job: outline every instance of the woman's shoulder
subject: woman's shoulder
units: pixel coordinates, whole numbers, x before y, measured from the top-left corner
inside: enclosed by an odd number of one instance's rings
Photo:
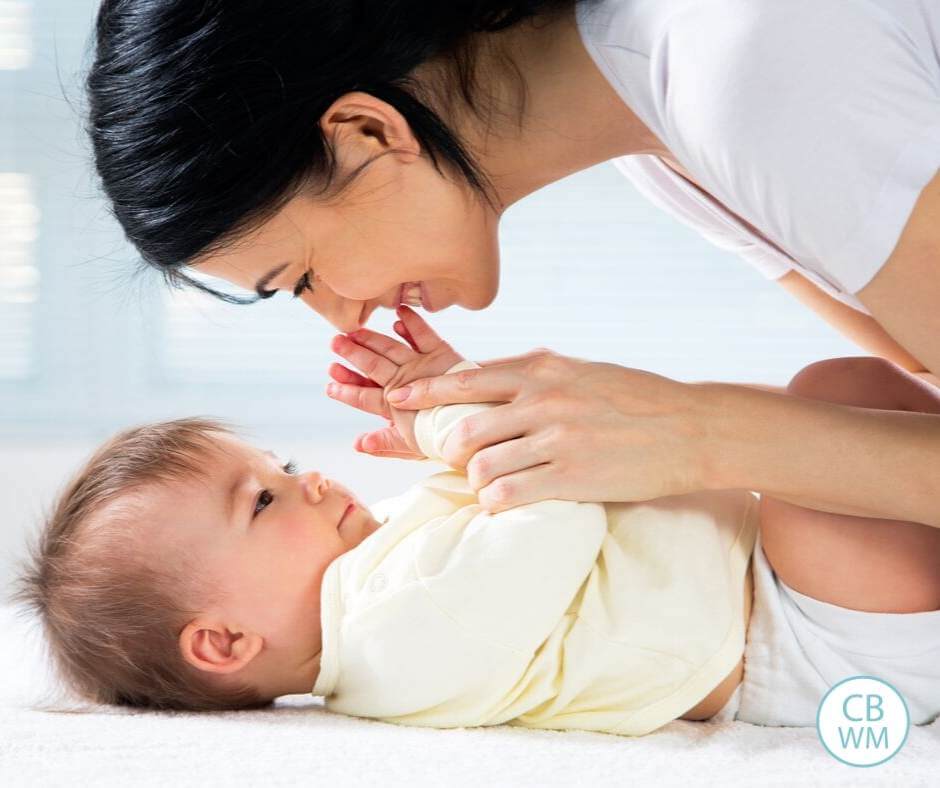
[[[916,24],[895,4],[884,2],[849,3],[821,0],[706,0],[684,4],[671,18],[650,53],[645,120],[674,155],[714,197],[761,232],[788,255],[844,293],[856,293],[883,266],[907,218],[916,195],[936,169],[940,122],[940,65],[933,45],[940,46],[940,9]]]
[[[940,42],[940,8],[917,11],[915,5],[886,0],[853,3],[840,0],[603,0],[578,4],[577,19],[584,43],[603,60],[602,68],[625,90],[637,97],[647,90],[660,113],[689,108],[700,110],[706,104],[705,118],[716,115],[725,126],[731,120],[746,121],[765,106],[778,108],[792,95],[801,108],[810,88],[843,90],[872,77],[877,85],[892,80],[891,76],[878,78],[879,71],[900,69],[940,87],[936,52]]]

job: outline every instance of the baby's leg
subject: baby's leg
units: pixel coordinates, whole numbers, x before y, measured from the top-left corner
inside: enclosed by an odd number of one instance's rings
[[[904,521],[834,514],[802,507],[763,495],[761,503],[761,538],[768,561],[784,583],[804,595],[842,607],[871,612],[909,613],[940,609],[940,528]],[[868,408],[940,413],[940,390],[889,362],[875,357],[829,359],[810,365],[794,377],[787,389],[790,395]]]

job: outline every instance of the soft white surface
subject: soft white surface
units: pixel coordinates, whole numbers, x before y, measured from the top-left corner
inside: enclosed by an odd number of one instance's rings
[[[28,703],[46,688],[48,679],[37,645],[37,630],[0,605],[0,631],[6,633],[0,663],[0,786],[200,785],[415,786],[420,784],[542,786],[782,785],[921,786],[936,785],[940,751],[940,721],[912,731],[904,748],[891,762],[869,769],[855,769],[839,763],[824,752],[813,729],[763,728],[738,722],[710,723],[674,722],[650,736],[637,739],[597,733],[529,730],[510,726],[445,730],[405,727],[325,712],[319,700],[306,695],[281,698],[274,708],[262,711],[194,714],[139,712],[104,707],[92,714],[54,714],[31,710]]]

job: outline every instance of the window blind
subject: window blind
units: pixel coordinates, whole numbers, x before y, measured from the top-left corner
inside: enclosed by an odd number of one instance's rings
[[[30,4],[22,0],[0,0],[0,69],[24,69],[29,67],[32,54],[30,30]]]
[[[38,211],[31,177],[27,173],[0,173],[0,237],[4,238],[0,250],[0,379],[21,379],[29,376],[34,370],[34,308],[38,297],[40,276],[34,251],[38,228]]]

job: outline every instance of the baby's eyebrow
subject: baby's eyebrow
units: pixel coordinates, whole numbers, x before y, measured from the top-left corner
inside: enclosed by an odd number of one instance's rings
[[[226,525],[231,527],[235,514],[235,506],[237,497],[237,493],[244,481],[244,476],[240,470],[234,476],[233,482],[229,485],[225,500]]]

